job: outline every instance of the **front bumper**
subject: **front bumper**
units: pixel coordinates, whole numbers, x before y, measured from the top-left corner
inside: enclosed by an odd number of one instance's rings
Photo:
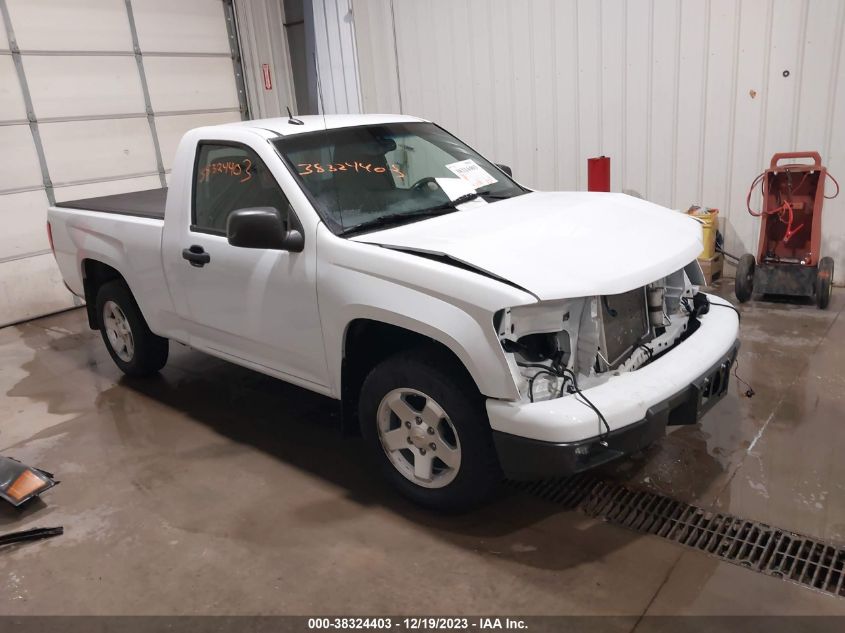
[[[662,435],[667,425],[694,423],[727,393],[730,369],[738,351],[738,317],[733,310],[717,307],[728,302],[710,295],[711,311],[702,317],[699,329],[676,347],[641,369],[614,377],[601,385],[585,390],[585,394],[602,412],[610,427],[610,433],[603,437],[598,416],[577,398],[570,396],[534,403],[487,400],[487,410],[502,468],[509,477],[525,479],[577,473],[639,450],[652,443]],[[606,440],[607,446],[600,445],[600,440]]]

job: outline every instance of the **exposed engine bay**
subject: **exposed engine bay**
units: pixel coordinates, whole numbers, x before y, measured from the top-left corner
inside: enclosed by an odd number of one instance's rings
[[[523,401],[536,402],[566,396],[603,383],[615,376],[637,370],[680,343],[698,327],[697,317],[706,312],[709,307],[705,294],[698,292],[703,279],[696,260],[685,267],[647,285],[620,294],[577,298],[509,308],[496,314],[495,325],[510,368],[519,389]]]

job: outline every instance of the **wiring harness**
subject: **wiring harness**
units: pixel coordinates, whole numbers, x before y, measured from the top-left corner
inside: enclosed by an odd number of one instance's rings
[[[705,296],[703,300],[698,302],[694,301],[692,306],[687,298],[682,298],[682,304],[692,319],[696,319],[703,314],[707,313],[711,307],[716,307],[733,310],[737,315],[739,321],[741,322],[741,313],[735,306],[728,304],[710,302]],[[738,375],[738,358],[733,365],[733,374],[737,380],[745,386],[744,396],[748,398],[753,397],[756,393],[752,386]],[[701,293],[694,298],[698,297]]]
[[[611,431],[610,427],[605,417],[595,404],[590,401],[580,388],[578,384],[575,372],[562,364],[562,357],[558,356],[548,366],[537,363],[516,363],[522,367],[539,369],[528,381],[529,395],[529,401],[534,402],[533,388],[534,382],[541,374],[563,379],[558,396],[563,396],[566,391],[574,395],[577,399],[595,412],[599,420],[599,442],[604,448],[608,446],[607,439]]]

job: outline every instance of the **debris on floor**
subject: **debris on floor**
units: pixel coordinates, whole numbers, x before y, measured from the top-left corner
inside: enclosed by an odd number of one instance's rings
[[[63,534],[63,527],[59,527],[41,528],[36,528],[0,535],[0,547],[22,542],[38,540],[49,538]]]
[[[0,498],[4,499],[16,507],[37,496],[59,483],[52,474],[37,468],[28,466],[10,457],[0,456]]]

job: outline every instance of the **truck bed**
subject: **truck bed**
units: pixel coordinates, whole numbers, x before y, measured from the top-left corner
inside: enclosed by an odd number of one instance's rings
[[[167,187],[154,189],[68,201],[57,203],[56,207],[85,210],[164,220]]]

